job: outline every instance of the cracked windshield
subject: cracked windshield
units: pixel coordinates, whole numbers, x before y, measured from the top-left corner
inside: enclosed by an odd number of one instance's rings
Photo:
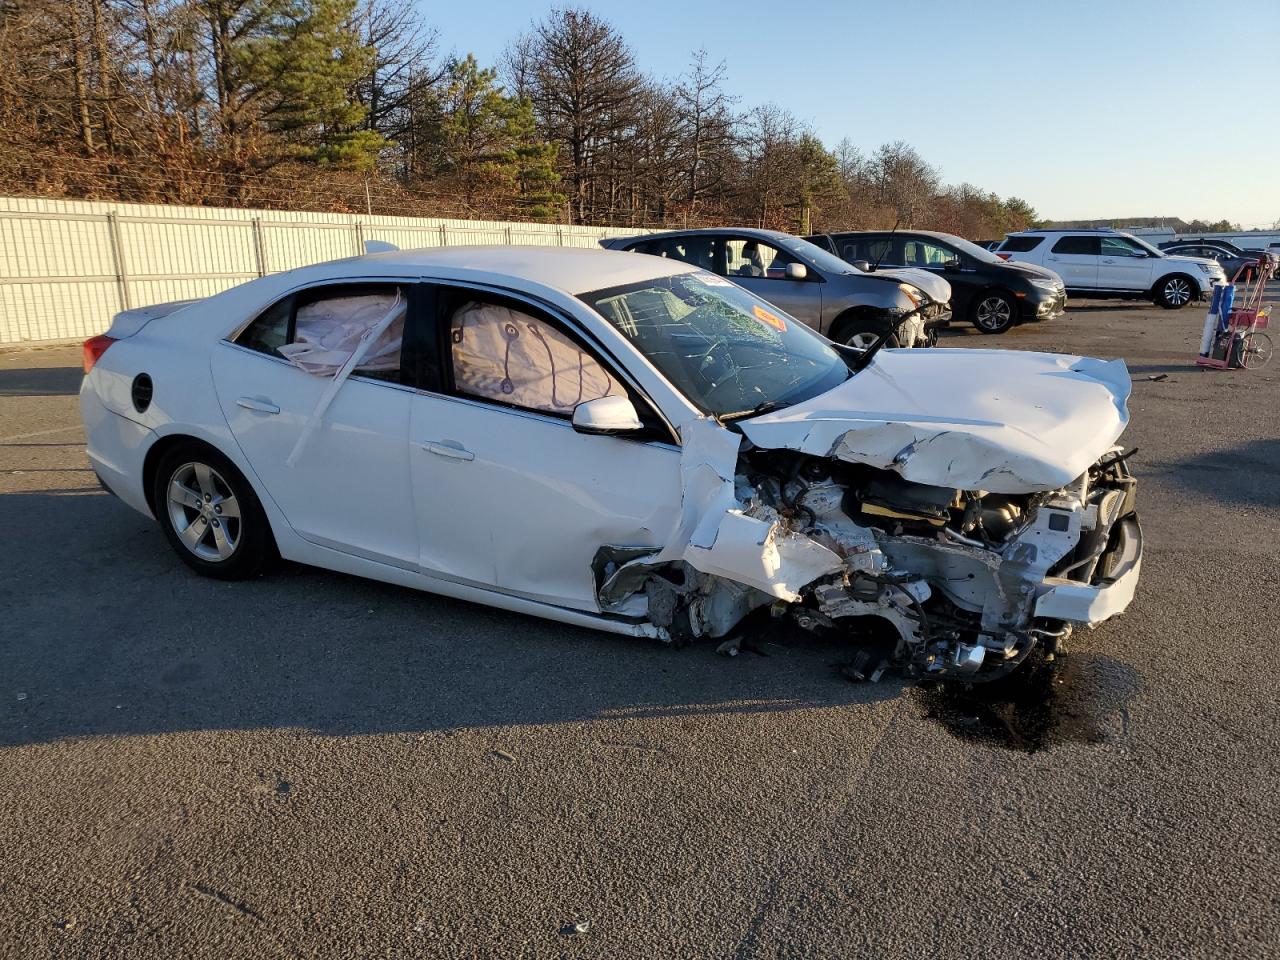
[[[724,418],[782,407],[816,396],[846,379],[851,374],[842,357],[815,333],[743,289],[707,272],[657,278],[579,296],[625,335],[640,352],[702,411]]]

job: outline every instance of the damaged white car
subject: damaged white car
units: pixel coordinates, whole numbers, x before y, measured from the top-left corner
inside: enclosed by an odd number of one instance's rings
[[[1134,481],[1117,441],[1127,422],[1128,373],[1121,361],[985,350],[859,350],[837,347],[739,286],[679,261],[600,251],[507,247],[374,254],[262,278],[205,300],[122,313],[107,334],[87,341],[81,403],[91,461],[105,488],[157,521],[181,558],[200,573],[229,579],[257,575],[279,557],[590,627],[673,642],[730,636],[753,611],[841,637],[890,636],[887,660],[908,673],[977,680],[1007,674],[1037,645],[1053,645],[1077,625],[1098,623],[1127,608],[1142,565]]]

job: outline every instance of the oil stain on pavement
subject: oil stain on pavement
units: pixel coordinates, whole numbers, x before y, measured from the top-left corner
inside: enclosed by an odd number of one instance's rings
[[[1107,720],[1120,716],[1119,733],[1127,736],[1127,701],[1133,687],[1130,668],[1105,658],[1085,656],[1075,659],[1060,653],[1053,661],[1038,656],[1007,677],[986,684],[963,684],[924,680],[911,692],[928,717],[960,739],[1031,754],[1063,743],[1098,744],[1111,740],[1117,725]],[[1105,673],[1121,683],[1098,682]]]

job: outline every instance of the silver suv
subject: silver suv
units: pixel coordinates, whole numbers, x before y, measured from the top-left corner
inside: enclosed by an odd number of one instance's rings
[[[1137,237],[1110,229],[1053,229],[1024,231],[1008,235],[995,253],[1003,259],[1033,264],[1051,269],[1062,277],[1070,297],[1148,299],[1167,309],[1179,309],[1191,301],[1209,295],[1214,283],[1226,283],[1226,277],[1221,266],[1212,259],[1168,255]]]

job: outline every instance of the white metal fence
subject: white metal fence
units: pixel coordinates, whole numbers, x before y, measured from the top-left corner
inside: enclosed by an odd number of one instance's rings
[[[525,223],[130,204],[0,197],[0,344],[88,337],[105,330],[114,314],[124,309],[174,300],[208,296],[246,280],[304,265],[363,253],[365,240],[387,241],[404,249],[469,244],[521,244],[592,247],[603,237],[635,232],[621,229]]]

